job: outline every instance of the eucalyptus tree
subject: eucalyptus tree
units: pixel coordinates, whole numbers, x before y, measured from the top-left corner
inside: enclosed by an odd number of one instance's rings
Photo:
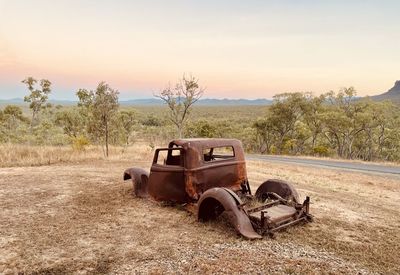
[[[0,125],[2,128],[2,132],[3,138],[0,140],[11,142],[15,142],[18,135],[18,130],[22,125],[26,125],[29,123],[29,119],[23,115],[23,111],[22,111],[21,107],[14,105],[8,105],[1,111],[0,109]]]
[[[51,83],[49,80],[45,79],[40,80],[40,84],[39,82],[40,89],[35,87],[38,81],[32,77],[28,77],[21,81],[28,87],[30,94],[24,97],[24,101],[29,103],[29,106],[32,112],[31,123],[31,128],[37,121],[38,116],[40,111],[45,108],[51,107],[51,104],[47,103],[48,100],[48,96],[51,92]]]
[[[318,138],[323,131],[324,127],[323,120],[322,120],[324,112],[325,112],[326,108],[325,104],[326,100],[326,96],[327,95],[323,94],[319,96],[309,96],[304,103],[303,108],[303,120],[306,125],[311,133],[311,146],[312,152],[317,144]]]
[[[358,136],[360,136],[365,129],[368,122],[367,109],[368,111],[368,102],[356,100],[356,90],[352,87],[347,88],[342,88],[338,93],[330,92],[328,95],[328,99],[331,105],[328,111],[324,114],[326,130],[325,135],[330,141],[332,145],[336,145],[338,156],[348,158],[353,158],[354,153],[353,148],[354,143]]]
[[[100,82],[95,90],[89,91],[85,89],[79,89],[77,93],[78,99],[79,99],[78,106],[83,109],[83,113],[87,116],[87,131],[97,140],[104,142],[105,148],[105,155],[109,157],[109,143],[110,131],[112,126],[111,123],[119,110],[118,96],[119,92],[113,89],[107,84],[104,82]]]
[[[267,118],[258,118],[253,124],[253,129],[254,127],[256,131],[256,135],[255,140],[256,141],[259,153],[263,154],[265,153],[269,154],[272,152],[272,148],[276,141],[276,135],[274,131],[274,126],[272,123],[271,119]]]
[[[276,134],[277,138],[277,145],[278,153],[282,153],[284,149],[285,142],[295,130],[296,124],[303,115],[303,107],[305,103],[305,95],[302,93],[285,93],[274,96],[274,103],[270,106],[268,115],[267,117],[271,124],[273,130]]]
[[[135,127],[138,123],[137,118],[137,112],[134,110],[123,110],[118,113],[117,120],[120,126],[119,129],[121,130],[121,134],[123,139],[123,142],[127,148],[128,144],[129,146],[129,142]]]
[[[85,122],[84,116],[81,115],[79,111],[75,107],[70,109],[62,110],[56,113],[55,118],[55,122],[57,126],[62,127],[64,132],[68,137],[73,138],[71,139],[76,138],[80,135],[84,134],[85,130],[84,128]]]

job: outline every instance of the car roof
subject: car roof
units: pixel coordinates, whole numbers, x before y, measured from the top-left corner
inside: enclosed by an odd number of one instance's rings
[[[185,148],[188,147],[207,148],[216,147],[231,146],[235,147],[240,146],[241,148],[241,143],[239,140],[235,139],[213,138],[190,138],[186,139],[179,139],[173,140],[169,143],[169,147],[172,147],[173,145],[180,146]]]
[[[234,161],[243,162],[245,161],[244,152],[242,146],[241,141],[234,139],[212,138],[191,138],[189,139],[180,139],[172,140],[169,144],[168,148],[172,148],[175,146],[181,147],[185,150],[186,162],[186,168],[190,169],[199,167],[204,165],[202,159],[198,157],[203,154],[204,149],[220,147],[226,147],[231,146],[234,148],[235,156]]]

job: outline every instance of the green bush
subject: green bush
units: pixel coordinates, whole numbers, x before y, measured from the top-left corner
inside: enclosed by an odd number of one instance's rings
[[[329,150],[326,146],[320,145],[319,145],[313,148],[313,150],[314,154],[320,156],[326,157],[329,156]]]

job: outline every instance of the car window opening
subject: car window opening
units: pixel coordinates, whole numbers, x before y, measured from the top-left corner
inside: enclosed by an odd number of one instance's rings
[[[213,161],[224,160],[232,158],[234,158],[235,154],[234,155],[234,150],[232,146],[222,146],[224,147],[219,147],[207,148],[203,150],[203,153],[204,161],[209,162]]]
[[[179,166],[183,166],[183,159],[181,153],[181,149],[168,149],[164,150],[160,150],[158,153],[158,155],[156,163],[160,165],[166,165]]]

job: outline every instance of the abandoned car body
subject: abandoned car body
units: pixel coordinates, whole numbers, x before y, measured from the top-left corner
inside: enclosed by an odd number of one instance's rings
[[[279,180],[268,180],[261,184],[253,196],[247,178],[245,158],[241,142],[235,139],[178,139],[170,142],[168,148],[156,149],[150,173],[140,168],[129,168],[124,173],[124,180],[132,179],[135,196],[141,197],[150,197],[158,201],[165,201],[195,206],[199,221],[205,221],[217,218],[221,214],[225,212],[230,222],[237,232],[247,238],[252,239],[262,238],[264,234],[272,234],[276,231],[303,221],[311,221],[312,217],[309,213],[309,196],[303,203],[299,203],[299,197],[295,189],[290,183]]]

